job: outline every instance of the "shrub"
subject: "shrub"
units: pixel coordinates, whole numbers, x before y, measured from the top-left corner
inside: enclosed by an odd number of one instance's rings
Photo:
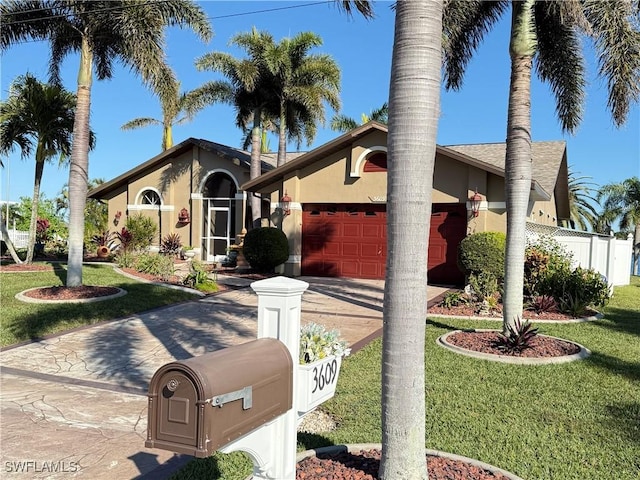
[[[498,280],[502,279],[504,275],[504,269],[505,247],[506,237],[504,233],[498,232],[480,232],[466,237],[460,244],[458,252],[458,264],[460,268],[467,276],[473,273],[477,273],[484,272],[492,274]]]
[[[261,272],[270,272],[277,266],[285,262],[289,256],[289,245],[285,234],[281,230],[271,227],[262,227],[250,230],[246,235],[244,239],[243,252],[246,259],[254,270]]]
[[[551,295],[560,287],[555,282],[564,275],[570,274],[571,270],[572,254],[566,251],[565,248],[552,238],[547,236],[542,236],[527,245],[525,253],[524,278],[524,295],[529,298],[541,295]]]
[[[481,302],[490,297],[497,296],[498,292],[498,281],[496,276],[489,272],[480,272],[478,273],[472,273],[469,277],[469,284],[472,290],[473,295],[476,297],[476,300]]]
[[[469,302],[467,295],[462,292],[449,292],[445,294],[441,303],[441,306],[445,308],[450,309],[453,307],[461,305],[467,305]]]
[[[137,258],[133,253],[123,248],[117,251],[114,261],[121,268],[135,268],[136,264]]]
[[[610,297],[610,289],[605,279],[599,273],[594,270],[590,269],[589,270],[578,267],[567,275],[562,275],[562,278],[554,281],[554,283],[561,285],[555,296],[560,306],[561,311],[572,314],[574,316],[582,316],[590,305],[596,307],[606,305]]]
[[[499,334],[495,344],[496,348],[506,353],[519,353],[526,349],[531,347],[531,343],[538,333],[538,328],[532,328],[532,325],[528,321],[522,322],[518,317],[513,324],[514,325],[508,324],[505,332]]]
[[[141,214],[127,217],[126,227],[132,236],[130,246],[136,250],[145,250],[150,247],[157,235],[157,224],[150,218]]]
[[[192,261],[190,265],[190,272],[183,280],[183,284],[190,287],[206,293],[214,293],[218,291],[218,287],[217,282],[209,278],[208,273],[201,262],[197,261]]]
[[[168,280],[170,276],[174,274],[174,266],[173,259],[167,256],[155,254],[145,253],[138,257],[134,268],[138,271],[144,273],[158,277],[164,281]]]
[[[46,243],[49,237],[49,231],[50,223],[48,219],[44,218],[38,218],[36,224],[36,242],[42,244]]]
[[[164,236],[161,242],[160,249],[160,253],[171,255],[177,255],[181,251],[182,245],[181,239],[179,233],[169,233]]]

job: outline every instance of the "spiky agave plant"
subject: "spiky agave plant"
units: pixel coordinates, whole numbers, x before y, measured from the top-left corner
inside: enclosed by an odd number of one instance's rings
[[[513,324],[514,325],[508,324],[505,332],[499,334],[495,344],[496,348],[507,354],[519,353],[532,346],[532,342],[538,334],[538,328],[533,328],[531,323],[527,320],[523,321],[518,317]]]

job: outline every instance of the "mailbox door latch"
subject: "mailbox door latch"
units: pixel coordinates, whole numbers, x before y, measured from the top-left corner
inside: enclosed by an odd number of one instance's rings
[[[211,403],[212,406],[222,407],[224,404],[241,399],[243,400],[243,410],[246,410],[252,408],[252,386],[248,386],[239,390],[228,393],[215,396],[205,401],[205,403]]]

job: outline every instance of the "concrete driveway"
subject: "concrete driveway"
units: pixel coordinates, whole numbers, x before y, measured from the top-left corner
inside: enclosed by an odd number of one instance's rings
[[[160,366],[177,359],[184,359],[255,339],[257,323],[257,295],[248,287],[85,328],[0,352],[1,478],[57,479],[84,478],[93,479],[164,479],[190,458],[164,451],[145,449],[147,414],[147,388],[151,377]],[[310,287],[303,295],[302,323],[315,322],[339,330],[348,343],[357,349],[381,333],[382,321],[383,281],[306,277]],[[447,289],[434,287],[429,289],[430,296],[435,297]]]

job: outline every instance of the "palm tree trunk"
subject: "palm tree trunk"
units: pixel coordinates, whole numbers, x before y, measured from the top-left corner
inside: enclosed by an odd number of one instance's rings
[[[277,165],[278,167],[286,163],[286,151],[287,147],[286,142],[287,127],[286,120],[286,108],[283,101],[281,104],[280,115],[279,138],[277,161]]]
[[[250,175],[250,179],[254,179],[260,176],[261,172],[261,119],[262,113],[260,108],[256,108],[254,111],[254,122],[251,134],[251,154]],[[252,215],[252,228],[258,228],[261,224],[261,197],[253,192],[249,192]]]
[[[172,129],[172,125],[170,124],[165,123],[163,126],[162,150],[165,151],[169,149],[173,146]]]
[[[439,112],[442,20],[442,1],[403,1],[396,3],[395,31],[390,84],[390,109],[388,143],[387,203],[388,217],[388,247],[383,318],[382,415],[382,458],[379,475],[382,480],[411,479],[427,479],[425,455],[425,321],[427,314],[427,258],[433,173]]]
[[[84,234],[84,214],[88,184],[88,161],[91,90],[92,76],[92,65],[93,53],[87,39],[83,36],[78,78],[77,97],[77,104],[74,122],[73,141],[69,174],[69,244],[68,267],[66,286],[71,287],[82,285],[82,270]]]
[[[533,53],[535,52],[535,38],[532,45],[531,32],[526,27],[528,21],[526,17],[532,14],[531,1],[513,3],[512,29],[510,46],[511,66],[505,165],[505,179],[507,226],[506,241],[503,310],[503,330],[517,319],[522,319],[525,247],[526,240],[525,229],[532,178],[531,117],[531,74]]]
[[[36,153],[35,164],[34,187],[33,187],[31,211],[29,233],[27,251],[27,255],[24,263],[30,264],[33,260],[34,254],[34,248],[36,240],[39,199],[40,189],[44,166],[44,160],[43,147],[39,141]]]
[[[24,263],[18,256],[12,241],[9,236],[8,230],[5,223],[4,219],[0,219],[0,229],[2,233],[3,238],[12,258],[16,264],[20,264]]]

